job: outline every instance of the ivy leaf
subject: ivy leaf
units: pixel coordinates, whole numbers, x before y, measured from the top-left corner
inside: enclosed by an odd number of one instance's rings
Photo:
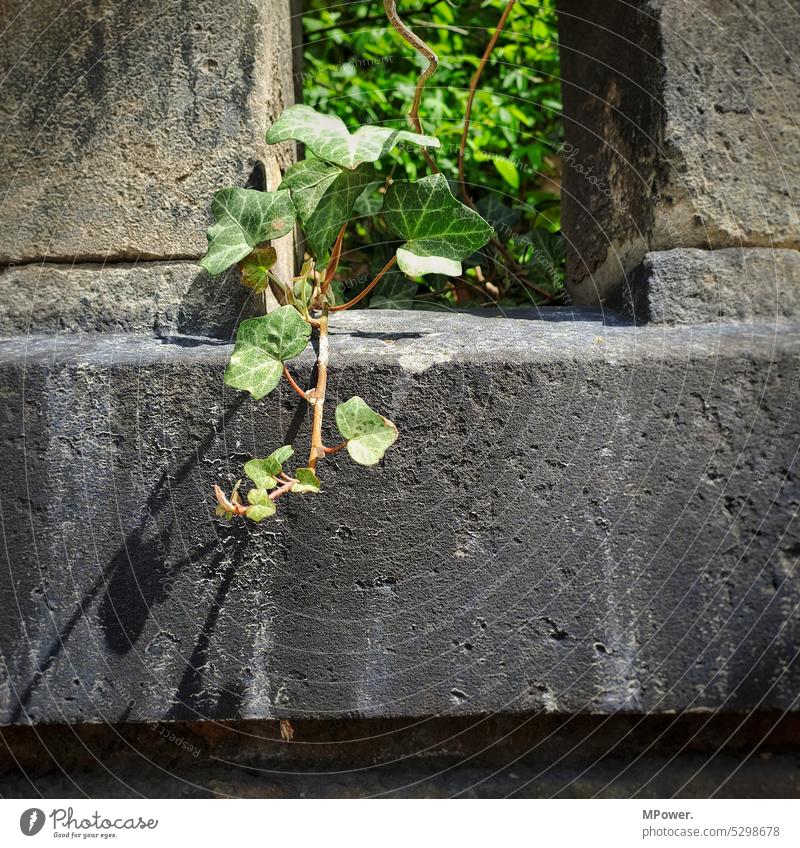
[[[376,464],[383,456],[386,450],[396,441],[398,434],[396,426],[390,421],[377,414],[359,396],[355,396],[337,406],[335,414],[337,427],[342,436],[347,440],[347,450],[351,457],[359,464],[368,466]]]
[[[293,306],[282,306],[265,316],[242,321],[238,329],[233,353],[224,375],[225,383],[230,387],[249,392],[256,401],[262,398],[277,386],[283,370],[283,362],[300,354],[307,346],[312,330]]]
[[[369,309],[385,309],[408,310],[413,309],[418,287],[416,283],[403,276],[402,274],[389,272],[378,284],[370,298]]]
[[[462,271],[461,261],[486,244],[494,230],[480,215],[454,198],[443,174],[436,174],[415,182],[395,182],[389,187],[384,200],[384,216],[389,227],[407,242],[397,250],[398,267],[409,276],[421,276],[432,272],[457,277]]]
[[[520,212],[504,204],[496,194],[490,194],[478,200],[476,204],[479,213],[502,235],[508,236],[511,230],[520,220]]]
[[[371,164],[363,164],[351,171],[318,159],[306,159],[289,168],[278,190],[291,190],[291,196],[312,251],[318,258],[323,256],[335,240],[342,225],[349,220],[354,204],[367,185],[375,180],[375,171]]]
[[[298,482],[292,485],[291,490],[294,493],[318,493],[320,490],[321,482],[315,474],[313,470],[309,468],[299,468],[293,474],[297,478]]]
[[[218,192],[212,202],[212,212],[216,222],[208,231],[209,250],[199,264],[212,276],[220,274],[245,257],[262,242],[285,235],[294,225],[296,215],[289,194],[278,192],[263,192],[251,189],[227,188]]]
[[[354,209],[357,215],[361,217],[373,217],[381,212],[383,205],[384,195],[380,190],[384,185],[384,180],[370,182],[364,189],[355,202]]]
[[[352,135],[340,117],[323,115],[307,105],[295,105],[285,110],[266,135],[267,142],[273,144],[292,139],[301,142],[318,158],[351,170],[366,162],[375,162],[399,143],[408,143],[423,147],[439,148],[438,139],[406,131],[364,124]]]
[[[243,469],[248,478],[252,481],[257,488],[266,490],[274,488],[277,484],[276,476],[282,472],[282,464],[294,454],[293,448],[287,445],[277,449],[265,459],[253,459],[246,462]]]
[[[268,491],[259,488],[248,491],[248,500],[251,505],[247,508],[245,513],[247,517],[257,523],[265,518],[275,514],[276,510],[276,505],[269,497]]]
[[[253,251],[240,262],[241,278],[241,283],[246,286],[252,288],[255,293],[260,293],[266,290],[269,285],[268,271],[274,266],[277,260],[277,252],[272,246],[264,248],[257,248]]]

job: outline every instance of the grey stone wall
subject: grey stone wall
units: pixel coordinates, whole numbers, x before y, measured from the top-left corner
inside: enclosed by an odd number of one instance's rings
[[[307,436],[308,422],[295,397],[280,390],[259,405],[223,387],[222,374],[235,321],[257,309],[230,278],[209,282],[193,261],[203,252],[209,198],[222,184],[274,184],[293,151],[266,152],[262,130],[293,97],[287,3],[136,2],[120,4],[6,4],[3,209],[7,222],[0,244],[0,448],[4,569],[0,573],[0,724],[119,723],[173,721],[230,720],[308,719],[306,738],[329,731],[335,718],[392,722],[431,716],[600,716],[614,721],[644,714],[797,711],[797,654],[800,354],[790,164],[779,175],[768,159],[771,148],[793,157],[789,101],[797,70],[778,49],[758,53],[758,70],[749,69],[740,37],[769,11],[776,41],[793,46],[774,3],[734,16],[726,3],[562,3],[567,138],[576,154],[565,170],[564,224],[570,241],[571,290],[576,301],[603,302],[603,310],[556,309],[502,317],[364,312],[335,318],[332,337],[332,401],[358,393],[399,423],[401,438],[378,469],[362,470],[340,454],[325,461],[323,494],[283,504],[278,519],[259,526],[213,518],[212,483],[233,484],[245,459]],[[730,116],[730,92],[749,91],[748,114]],[[243,756],[253,769],[273,766],[251,744]],[[38,768],[18,726],[20,762]],[[307,351],[296,370],[307,382],[313,362]],[[626,308],[634,320],[618,319],[611,306]],[[738,155],[750,170],[728,168]]]
[[[560,4],[565,117],[564,229],[568,242],[569,291],[576,303],[598,303],[632,282],[628,277],[649,252],[685,248],[712,250],[728,248],[797,249],[800,245],[796,189],[800,181],[800,128],[798,124],[800,68],[797,61],[800,39],[796,9],[781,0],[760,0],[749,5],[730,0],[649,0],[635,3],[564,0]],[[689,266],[672,264],[668,285],[681,292],[693,281],[678,271]],[[715,311],[701,310],[695,320],[716,320],[736,307]],[[708,270],[713,270],[719,260],[709,256]]]

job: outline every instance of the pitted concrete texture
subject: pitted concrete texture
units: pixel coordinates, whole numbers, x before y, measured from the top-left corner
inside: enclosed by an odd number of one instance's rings
[[[46,258],[81,262],[149,258],[169,260],[203,255],[212,193],[228,185],[263,187],[274,168],[277,148],[266,148],[265,129],[294,98],[289,1],[144,0],[122,3],[109,0],[71,2],[7,0],[3,10],[3,47],[0,70],[4,82],[0,98],[3,138],[0,167],[3,178],[1,211],[6,224],[0,234],[0,263],[38,261]],[[287,163],[291,152],[287,147],[279,152]]]
[[[732,0],[612,0],[601,4],[585,0],[560,0],[560,11],[565,140],[562,177],[566,198],[563,222],[567,245],[568,286],[575,303],[598,303],[608,296],[644,258],[645,253],[681,247],[711,249],[739,247],[800,248],[797,187],[800,182],[800,128],[797,122],[800,37],[796,8],[782,0],[760,0],[745,7]]]
[[[678,248],[673,250],[648,253],[641,264],[629,277],[616,296],[623,311],[640,321],[660,323],[697,323],[767,319],[775,322],[798,321],[800,317],[800,251],[759,248],[732,248],[716,250]]]
[[[260,313],[262,305],[250,289],[239,284],[239,273],[236,269],[213,279],[194,262],[140,262],[136,263],[85,264],[34,263],[0,269],[0,336],[71,332],[147,332],[159,335],[200,332],[215,338],[230,339],[238,321]]]
[[[231,346],[202,337],[82,334],[8,340],[0,347],[4,557],[2,584],[3,723],[150,721],[184,719],[383,717],[546,712],[626,713],[796,708],[799,687],[797,558],[800,327],[769,324],[640,327],[557,309],[510,319],[426,313],[366,312],[337,316],[332,323],[331,406],[357,393],[399,425],[400,440],[377,469],[358,468],[343,452],[322,462],[323,493],[281,501],[278,518],[256,525],[213,518],[212,484],[232,485],[246,460],[293,441],[303,462],[309,420],[292,391],[282,388],[258,404],[223,387],[222,374]],[[310,350],[292,366],[301,381],[309,381],[313,358]]]

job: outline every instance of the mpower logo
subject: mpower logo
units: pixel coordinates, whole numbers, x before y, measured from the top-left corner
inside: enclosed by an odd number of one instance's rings
[[[29,836],[33,836],[39,833],[45,824],[45,813],[40,809],[34,807],[24,811],[20,817],[20,828],[23,834]]]
[[[20,831],[27,836],[33,836],[41,832],[44,826],[48,825],[48,831],[57,837],[90,837],[113,838],[121,831],[144,830],[155,830],[159,823],[158,819],[146,819],[140,816],[108,816],[96,810],[90,814],[76,813],[72,807],[54,808],[47,814],[39,808],[29,808],[20,815]]]

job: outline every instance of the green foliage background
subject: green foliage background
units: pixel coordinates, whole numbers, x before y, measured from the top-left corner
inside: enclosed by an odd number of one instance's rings
[[[506,249],[506,255],[489,246],[472,258],[462,280],[428,278],[417,284],[390,273],[370,298],[371,307],[389,308],[514,305],[548,301],[522,280],[559,297],[563,290],[564,249],[560,234],[559,161],[558,150],[561,140],[561,108],[555,0],[543,0],[539,3],[517,2],[486,67],[474,101],[464,169],[468,189],[479,210],[495,228]],[[408,129],[406,117],[423,60],[388,26],[381,1],[344,3],[327,0],[306,0],[302,19],[305,39],[302,84],[305,102],[319,110],[339,115],[353,129],[362,122]],[[450,180],[457,180],[457,157],[470,80],[506,4],[505,0],[480,0],[421,2],[398,2],[398,13],[436,51],[441,65],[426,87],[420,112],[425,132],[438,136],[443,148],[435,153],[438,166]],[[352,297],[393,252],[379,219],[373,226],[364,220],[349,233],[339,278],[343,292]],[[417,150],[398,150],[384,177],[404,167],[411,180],[427,175],[425,163]],[[369,213],[367,197],[359,213]],[[516,272],[508,256],[523,269]]]

